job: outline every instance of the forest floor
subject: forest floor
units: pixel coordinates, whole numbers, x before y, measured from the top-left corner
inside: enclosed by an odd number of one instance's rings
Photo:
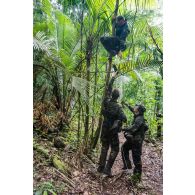
[[[143,173],[142,178],[142,182],[137,185],[133,185],[129,178],[132,174],[132,170],[126,171],[122,171],[121,169],[123,166],[121,156],[121,154],[119,153],[112,169],[113,177],[110,178],[96,172],[98,159],[97,157],[93,161],[84,156],[80,158],[80,166],[77,166],[75,152],[71,152],[71,148],[67,146],[64,150],[59,150],[53,147],[53,142],[46,139],[38,138],[34,138],[34,141],[49,151],[49,156],[56,155],[56,154],[61,157],[62,162],[66,162],[69,167],[68,171],[64,174],[60,172],[52,165],[50,160],[46,158],[42,155],[38,151],[34,150],[34,161],[33,165],[34,173],[33,172],[34,180],[34,193],[43,186],[43,183],[47,183],[51,184],[54,191],[59,195],[120,195],[163,195],[163,149],[162,142],[158,142],[152,143],[148,142],[144,142],[143,147],[142,155]],[[125,139],[122,133],[119,134],[120,141],[120,145],[124,143]]]

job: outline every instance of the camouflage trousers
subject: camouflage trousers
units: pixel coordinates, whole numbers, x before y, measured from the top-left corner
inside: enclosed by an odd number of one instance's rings
[[[115,56],[115,55],[119,53],[120,50],[123,51],[126,49],[125,41],[120,40],[118,37],[101,37],[100,40],[102,44],[107,51]]]
[[[131,162],[129,156],[129,151],[132,150],[132,154],[133,162],[135,167],[133,172],[134,172],[135,175],[136,173],[141,174],[142,172],[142,163],[141,159],[142,151],[142,146],[143,140],[141,139],[134,139],[130,140],[126,140],[124,144],[122,145],[121,150],[122,158],[125,170],[126,169],[131,169],[132,167]]]
[[[99,167],[101,167],[101,169],[104,169],[105,165],[111,169],[117,156],[119,152],[119,142],[118,133],[107,133],[109,134],[104,133],[104,128],[102,133],[101,138],[102,145],[100,157],[99,162]],[[109,149],[109,147],[111,147],[111,151],[106,165],[107,154]]]

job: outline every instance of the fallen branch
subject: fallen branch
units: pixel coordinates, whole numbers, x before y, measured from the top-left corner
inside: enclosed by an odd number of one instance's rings
[[[74,182],[61,172],[59,170],[55,168],[54,170],[61,175],[61,176],[64,180],[66,182],[74,188],[75,188],[75,186]]]
[[[67,166],[62,162],[58,156],[51,156],[50,157],[49,152],[48,150],[43,148],[44,147],[37,145],[39,144],[34,144],[33,147],[33,149],[37,151],[42,154],[43,154],[43,156],[51,161],[54,167],[64,172],[66,172]]]
[[[82,155],[82,157],[88,164],[89,165],[90,165],[94,168],[96,168],[96,166],[94,162],[85,155]]]
[[[118,176],[114,179],[112,183],[114,183],[124,175],[124,171],[123,171],[118,175],[120,176]]]

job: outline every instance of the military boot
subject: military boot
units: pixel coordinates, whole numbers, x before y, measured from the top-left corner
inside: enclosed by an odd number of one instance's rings
[[[124,170],[128,169],[132,169],[132,165],[130,164],[123,166],[122,170],[123,169]]]
[[[103,173],[109,176],[110,178],[112,176],[111,171],[111,167],[108,165],[107,164],[103,171]]]
[[[97,170],[99,173],[103,173],[104,167],[105,166],[99,166],[97,169]]]
[[[104,174],[109,176],[110,178],[112,176],[111,169],[110,167],[105,167],[103,171]]]
[[[109,147],[103,146],[101,150],[101,154],[100,157],[98,165],[99,163],[99,168],[98,166],[97,170],[99,173],[103,173],[104,168],[106,163],[106,160],[108,148]]]

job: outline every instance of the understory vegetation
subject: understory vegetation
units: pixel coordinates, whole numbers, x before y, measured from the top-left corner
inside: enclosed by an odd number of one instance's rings
[[[99,176],[95,175],[96,164],[100,148],[99,138],[103,119],[101,113],[102,105],[111,72],[115,71],[112,67],[114,63],[119,71],[114,87],[119,89],[121,93],[119,104],[123,101],[133,106],[141,102],[146,108],[146,117],[149,128],[146,137],[146,146],[157,155],[162,155],[163,119],[163,40],[161,1],[153,0],[50,0],[33,0],[33,6],[33,97],[34,101],[33,112],[33,132],[34,138],[33,142],[34,156],[34,194],[41,194],[103,194],[104,186],[101,182],[106,182],[98,180]],[[122,59],[116,56],[109,61],[108,54],[99,41],[101,36],[110,36],[112,32],[111,19],[113,15],[123,15],[127,20],[130,32],[127,38],[127,48],[122,54]],[[94,178],[102,189],[98,192],[88,185],[88,189],[80,187],[79,180],[87,183],[88,174]],[[130,124],[133,118],[132,114],[124,106],[124,111],[128,119],[127,124]],[[145,190],[127,184],[138,194]],[[117,177],[109,182],[118,182]],[[157,148],[154,152],[151,144]],[[150,153],[146,149],[145,154]]]

